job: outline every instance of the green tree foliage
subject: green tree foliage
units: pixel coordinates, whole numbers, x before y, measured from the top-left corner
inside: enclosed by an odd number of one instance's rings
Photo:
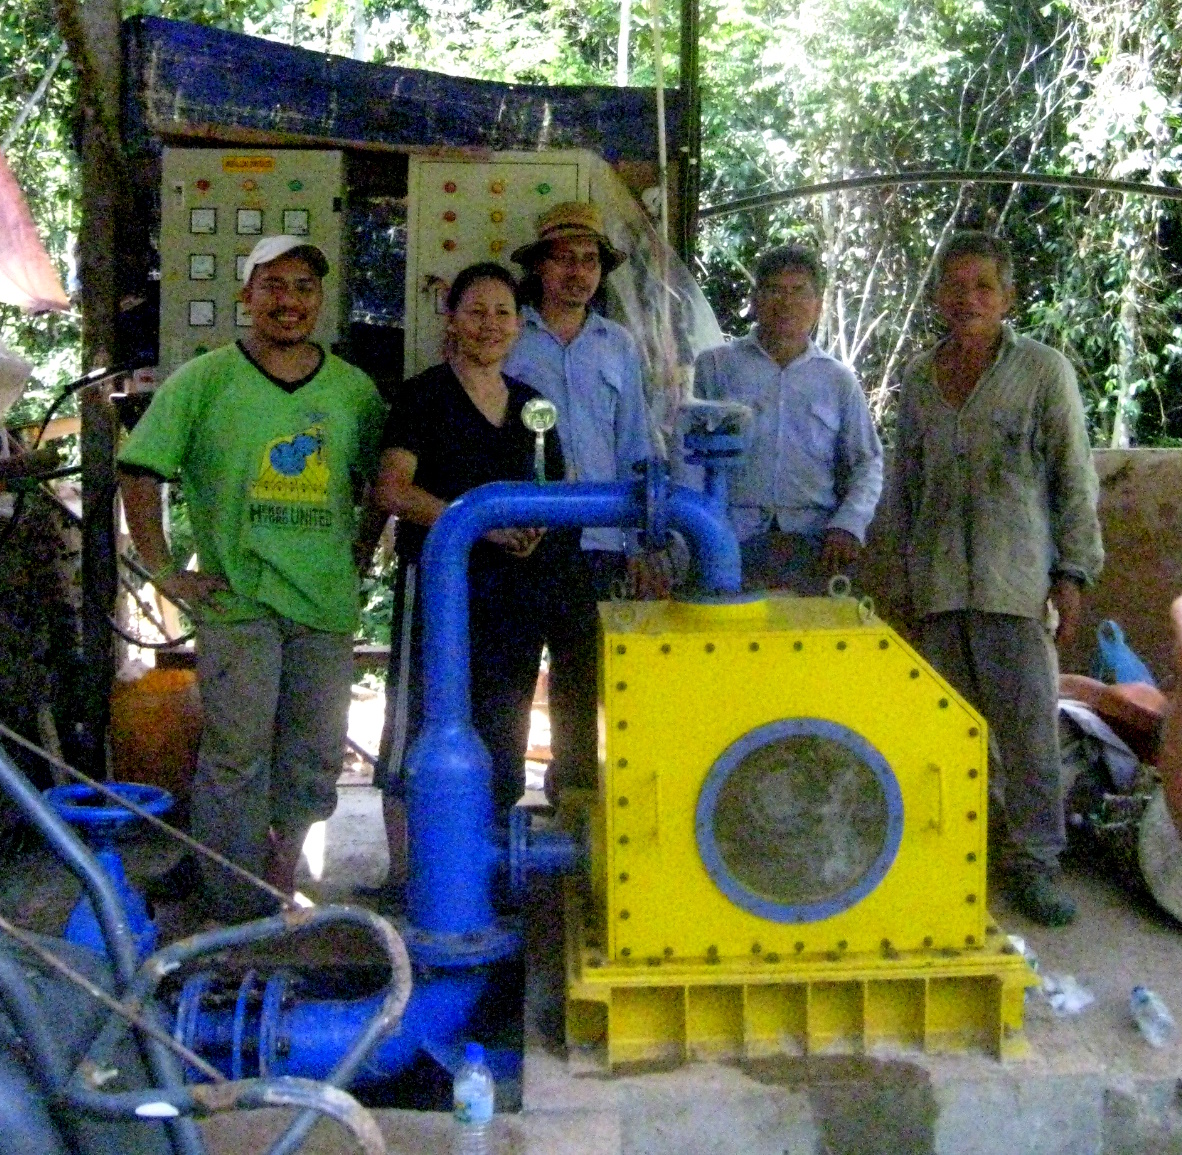
[[[48,0],[0,0],[0,138],[25,113],[28,117],[6,150],[6,160],[25,196],[42,237],[64,283],[68,283],[70,247],[76,220],[76,182],[71,147],[72,74],[68,61],[61,62],[41,102],[29,113],[26,109],[47,70],[53,65],[61,44]],[[0,305],[0,340],[36,366],[36,383],[13,418],[32,417],[43,409],[45,396],[76,371],[79,334],[78,317],[71,314],[49,314],[32,318],[12,306]]]
[[[1056,205],[1055,228],[1045,236],[1058,273],[1045,297],[1031,311],[1046,338],[1059,341],[1080,368],[1094,411],[1096,434],[1114,447],[1145,439],[1176,437],[1182,429],[1182,328],[1177,324],[1182,300],[1179,272],[1182,236],[1176,203],[1124,194],[1100,193],[1079,202]],[[1157,0],[1135,5],[1104,2],[1073,4],[1078,80],[1064,111],[1065,142],[1059,154],[1063,169],[1080,174],[1177,185],[1182,153],[1177,134],[1182,124],[1182,39],[1176,27],[1177,5]]]
[[[905,168],[1023,169],[1176,182],[1181,56],[1174,0],[1048,0],[701,0],[702,203],[844,176]],[[1182,231],[1171,203],[1137,196],[1067,194],[1007,186],[948,185],[827,195],[708,221],[700,232],[696,270],[727,332],[742,331],[752,260],[760,249],[788,238],[806,239],[822,250],[829,273],[820,338],[861,373],[879,418],[889,427],[892,392],[906,358],[932,339],[926,295],[936,246],[954,226],[997,228],[1017,245],[1022,296],[1019,323],[1065,350],[1077,366],[1099,439],[1116,443],[1182,433],[1182,343],[1175,253],[1182,253]],[[322,51],[363,54],[376,61],[521,83],[614,83],[621,11],[619,0],[140,0],[136,9],[260,34]],[[67,63],[8,154],[50,249],[66,277],[76,192],[70,150],[71,72]],[[9,64],[0,80],[0,132],[18,114],[58,46],[47,0],[0,0],[0,35]],[[0,313],[0,335],[37,360],[43,383],[71,372],[78,328],[73,317],[23,318]],[[631,0],[628,73],[631,84],[653,82],[648,3]],[[664,68],[668,84],[677,83],[679,8],[662,0]]]

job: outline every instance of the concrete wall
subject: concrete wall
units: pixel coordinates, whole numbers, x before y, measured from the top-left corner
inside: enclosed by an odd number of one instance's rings
[[[1100,511],[1106,554],[1105,569],[1097,586],[1085,593],[1082,629],[1074,645],[1061,656],[1063,672],[1088,672],[1097,623],[1109,617],[1119,623],[1130,643],[1162,683],[1170,675],[1172,642],[1167,616],[1170,603],[1182,590],[1182,449],[1096,450],[1095,459],[1101,485]],[[893,500],[888,487],[870,535],[869,546],[858,575],[858,585],[874,598],[881,614],[894,624],[904,572],[891,534]]]

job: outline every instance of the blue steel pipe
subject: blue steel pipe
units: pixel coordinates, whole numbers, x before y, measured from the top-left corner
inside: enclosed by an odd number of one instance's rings
[[[133,937],[113,882],[75,832],[50,806],[0,745],[0,787],[42,834],[63,863],[80,881],[91,900],[102,931],[108,957],[113,965],[116,995],[124,996],[135,979],[135,946]],[[184,1085],[180,1067],[172,1054],[159,1042],[143,1036],[140,1044],[154,1080],[163,1087],[174,1088]],[[205,1149],[199,1129],[191,1119],[168,1120],[170,1140],[178,1155],[204,1155]],[[146,1006],[142,1013],[155,1019],[155,1010]]]
[[[470,686],[467,587],[466,578],[468,555],[473,545],[491,529],[516,526],[575,527],[603,526],[630,527],[645,524],[644,481],[625,483],[562,483],[539,486],[533,483],[497,482],[479,487],[463,495],[446,510],[426,537],[421,564],[424,629],[424,695],[426,726],[470,722]],[[668,522],[696,544],[706,592],[737,593],[741,590],[741,565],[738,544],[729,525],[706,496],[684,487],[673,486],[668,498]]]
[[[490,980],[480,971],[443,972],[417,983],[397,1029],[376,1046],[349,1084],[354,1087],[395,1076],[413,1061],[424,1043],[447,1046],[462,1041],[475,1009]],[[379,995],[367,999],[295,1001],[289,1009],[280,1010],[277,1022],[261,1036],[266,1040],[259,1064],[269,1077],[291,1075],[324,1080],[378,1008]]]
[[[427,535],[421,563],[424,630],[425,725],[407,760],[407,806],[410,837],[408,911],[413,929],[409,946],[423,955],[429,946],[435,964],[483,961],[514,948],[509,940],[496,941],[492,894],[493,875],[505,852],[494,843],[490,759],[471,723],[467,566],[471,547],[491,529],[517,526],[574,527],[597,526],[632,527],[646,524],[646,479],[631,483],[494,483],[469,491],[447,509]],[[742,586],[738,542],[726,520],[707,497],[680,486],[665,494],[663,474],[660,481],[668,525],[681,531],[695,546],[706,591],[737,594]]]

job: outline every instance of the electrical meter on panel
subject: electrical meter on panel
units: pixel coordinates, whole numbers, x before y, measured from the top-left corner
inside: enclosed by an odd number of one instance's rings
[[[590,165],[587,153],[574,151],[546,153],[498,153],[491,162],[411,157],[409,164],[409,181],[405,376],[410,376],[440,362],[446,292],[453,278],[464,266],[483,261],[497,261],[519,275],[521,270],[510,262],[511,251],[535,238],[538,216],[558,203],[588,200]]]
[[[287,234],[305,237],[324,252],[330,267],[324,282],[324,300],[314,338],[327,348],[337,339],[340,321],[341,247],[343,188],[341,152],[324,150],[164,149],[160,247],[161,257],[160,372],[163,377],[191,358],[241,337],[250,326],[250,318],[239,300],[244,260],[261,236]]]

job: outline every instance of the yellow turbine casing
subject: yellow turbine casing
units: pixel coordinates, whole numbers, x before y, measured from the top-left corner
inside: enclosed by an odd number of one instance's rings
[[[600,780],[595,799],[564,799],[565,818],[574,824],[585,807],[591,810],[591,894],[575,879],[567,883],[567,1039],[570,1046],[603,1048],[610,1066],[701,1058],[870,1050],[882,1044],[930,1050],[982,1050],[1001,1058],[1024,1053],[1023,994],[1037,978],[986,913],[987,741],[985,723],[904,640],[853,598],[774,598],[737,604],[615,603],[602,605]],[[806,898],[786,898],[783,877]],[[735,880],[754,863],[764,874]],[[760,851],[745,858],[734,849],[748,844]]]
[[[726,959],[770,953],[788,956],[869,952],[980,947],[984,943],[987,804],[986,723],[900,637],[851,598],[809,599],[778,597],[739,605],[709,606],[681,603],[620,603],[603,605],[601,785],[593,875],[605,916],[605,954],[610,958]],[[882,879],[865,897],[830,917],[798,922],[770,921],[736,905],[708,874],[695,828],[696,808],[708,774],[725,750],[758,728],[787,719],[816,719],[860,735],[890,767],[902,806],[902,837]]]

